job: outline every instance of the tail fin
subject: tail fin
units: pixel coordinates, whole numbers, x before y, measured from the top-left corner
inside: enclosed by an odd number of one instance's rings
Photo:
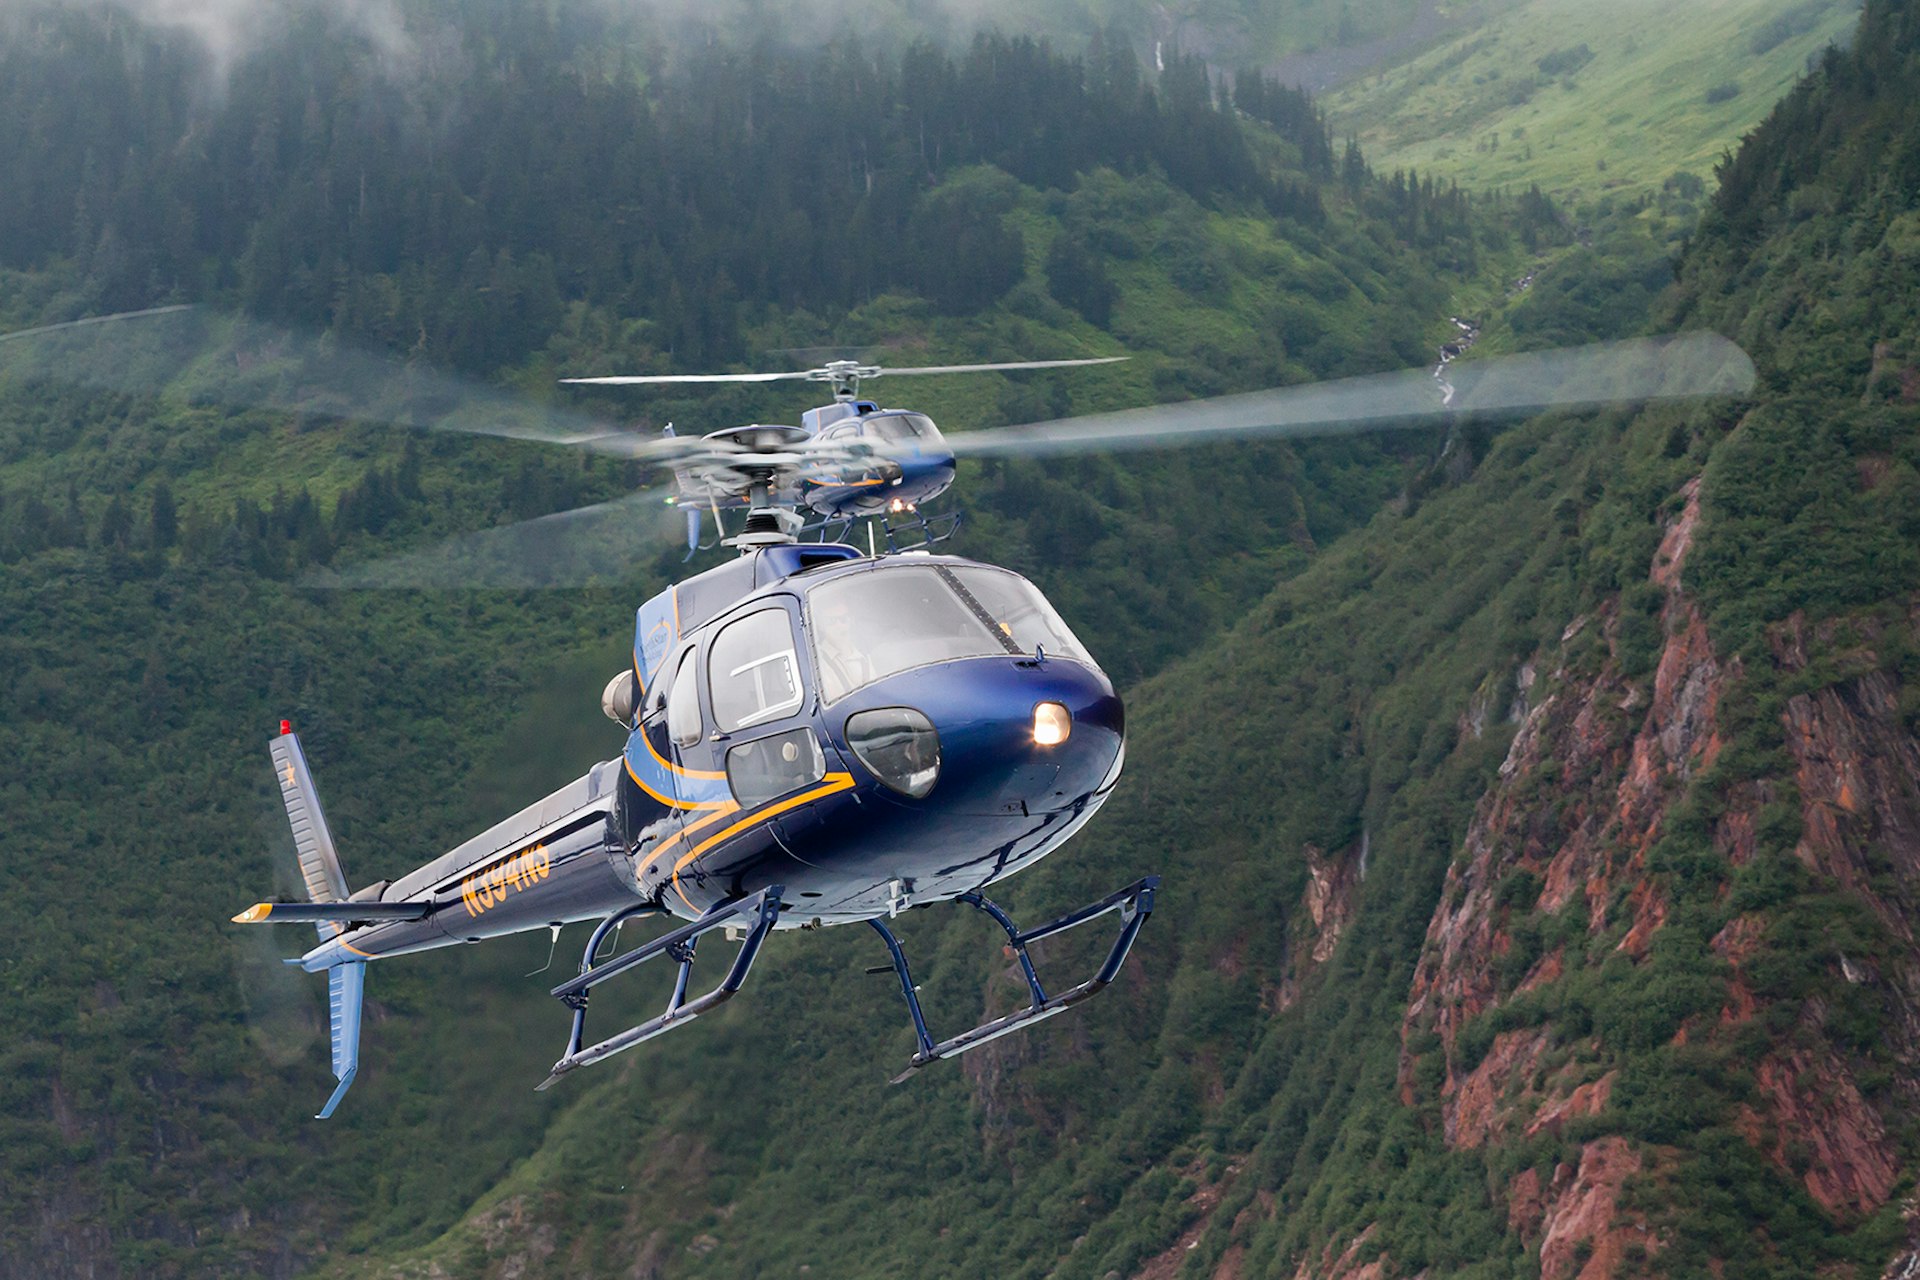
[[[287,721],[282,721],[282,734],[271,741],[270,748],[290,824],[309,901],[320,903],[344,902],[349,896],[346,881],[298,738]],[[316,925],[322,941],[342,932],[343,923],[324,920]]]
[[[337,853],[298,738],[287,721],[281,721],[282,733],[269,744],[293,835],[308,899],[316,903],[343,903],[350,897]],[[356,1076],[365,973],[365,962],[353,961],[328,969],[332,1069],[338,1084],[316,1118],[325,1120],[333,1113]],[[335,937],[347,927],[344,920],[320,920],[315,925],[322,942]]]
[[[366,963],[357,961],[340,965],[328,970],[332,1070],[338,1082],[332,1094],[317,1115],[317,1119],[329,1119],[357,1075],[359,1038]]]

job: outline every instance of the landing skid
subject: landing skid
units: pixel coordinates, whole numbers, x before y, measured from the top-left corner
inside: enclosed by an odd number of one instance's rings
[[[914,1026],[918,1046],[905,1071],[891,1080],[897,1085],[930,1063],[966,1052],[1006,1034],[1041,1021],[1097,995],[1114,981],[1150,911],[1161,878],[1151,875],[1077,911],[1030,930],[1020,931],[1003,909],[977,893],[962,894],[956,899],[989,914],[1005,931],[1029,989],[1030,1007],[994,1020],[937,1044],[930,1034],[904,952],[891,931],[879,917],[869,921],[887,947]],[[1041,984],[1028,951],[1029,944],[1076,927],[1116,909],[1122,915],[1122,927],[1097,975],[1061,994],[1049,997]]]
[[[752,964],[780,912],[783,887],[775,886],[743,899],[717,907],[699,919],[597,965],[593,958],[606,935],[630,918],[660,912],[658,907],[638,906],[609,917],[597,927],[584,952],[579,975],[550,992],[574,1012],[566,1050],[536,1091],[544,1090],[576,1068],[597,1062],[691,1021],[732,997],[744,982]],[[590,1046],[583,1047],[587,1004],[590,989],[663,954],[679,966],[672,995],[664,1013]],[[685,999],[698,939],[705,934],[728,927],[748,930],[727,974],[713,990],[691,1001]]]
[[[585,947],[579,975],[551,990],[573,1012],[566,1049],[538,1090],[545,1090],[570,1071],[595,1063],[693,1020],[732,997],[739,990],[781,911],[782,886],[715,908],[701,918],[596,965],[595,956],[608,935],[630,918],[661,913],[655,905],[635,906],[602,920]],[[1149,876],[1077,911],[1030,930],[1021,931],[1003,909],[977,893],[964,893],[956,899],[990,915],[1003,929],[1029,989],[1030,1006],[938,1043],[932,1039],[901,944],[881,918],[868,920],[887,946],[914,1028],[918,1047],[906,1070],[892,1081],[897,1084],[932,1062],[957,1055],[1082,1003],[1112,984],[1153,907],[1159,876]],[[662,1014],[591,1045],[584,1045],[586,1014],[590,989],[663,955],[679,965],[673,991]],[[1095,976],[1056,996],[1046,994],[1028,950],[1033,942],[1078,927],[1114,910],[1122,915],[1121,929]],[[718,929],[746,930],[726,976],[711,991],[689,1002],[687,992],[698,939]]]

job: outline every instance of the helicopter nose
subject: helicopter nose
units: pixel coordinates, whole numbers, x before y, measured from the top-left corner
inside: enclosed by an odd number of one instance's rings
[[[897,677],[883,693],[899,724],[889,724],[879,710],[855,714],[846,722],[853,751],[907,803],[958,815],[1031,816],[1073,807],[1104,785],[1118,760],[1124,738],[1124,711],[1110,684],[1098,670],[1068,659],[985,658],[950,663]],[[872,745],[889,726],[896,744],[909,732],[907,714],[923,721],[937,746],[936,773],[926,774],[935,754],[926,746],[913,751],[918,771],[880,761]]]

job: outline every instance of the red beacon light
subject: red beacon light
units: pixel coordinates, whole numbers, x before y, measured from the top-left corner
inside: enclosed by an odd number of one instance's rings
[[[283,737],[291,733],[291,724],[289,719],[282,719],[280,722],[280,732]]]

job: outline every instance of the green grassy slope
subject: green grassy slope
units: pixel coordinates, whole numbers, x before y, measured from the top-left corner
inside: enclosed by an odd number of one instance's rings
[[[1803,73],[1810,58],[1830,42],[1847,38],[1859,16],[1857,6],[1840,0],[1724,0],[1676,5],[1634,0],[1589,5],[1572,0],[1533,0],[1409,61],[1352,82],[1326,99],[1336,129],[1358,135],[1375,166],[1439,174],[1473,189],[1540,187],[1568,198],[1647,190],[1682,172],[1711,181],[1713,167]]]

